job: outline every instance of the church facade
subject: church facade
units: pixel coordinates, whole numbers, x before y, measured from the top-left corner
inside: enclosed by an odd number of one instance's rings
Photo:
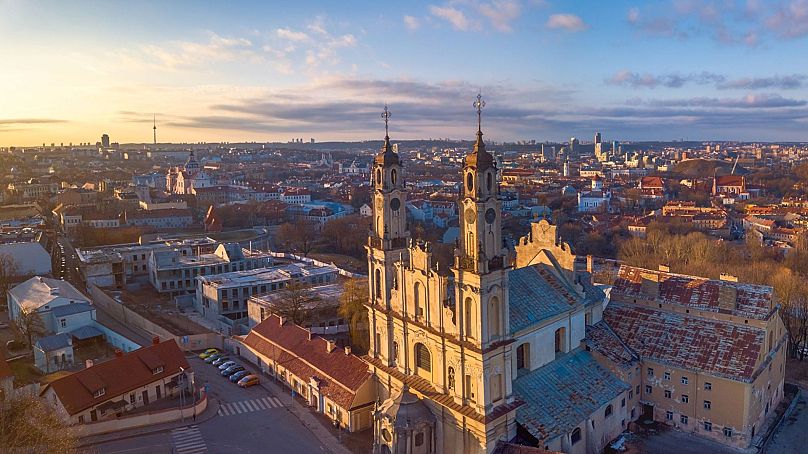
[[[166,177],[166,191],[173,194],[193,194],[196,189],[212,187],[215,183],[214,178],[201,169],[193,151],[191,151],[189,157],[184,166],[180,167],[171,167],[168,171]]]
[[[380,454],[500,453],[504,444],[522,444],[542,450],[578,454],[601,452],[604,446],[640,418],[661,420],[673,413],[682,421],[692,421],[693,432],[746,448],[782,394],[783,332],[770,286],[755,288],[761,327],[752,335],[715,337],[723,351],[752,351],[742,371],[720,363],[730,357],[713,358],[696,340],[700,334],[688,327],[709,324],[717,331],[726,329],[706,307],[714,307],[716,312],[744,311],[743,292],[725,291],[722,302],[710,300],[718,291],[701,292],[686,302],[669,298],[691,288],[693,282],[673,279],[641,304],[706,320],[684,320],[675,326],[660,326],[661,317],[631,305],[640,304],[629,284],[611,290],[619,300],[612,308],[604,292],[593,284],[584,257],[576,256],[571,246],[561,240],[555,226],[544,220],[535,222],[511,252],[502,241],[501,221],[502,207],[496,162],[485,146],[479,122],[476,143],[464,160],[459,198],[460,233],[450,260],[432,244],[412,239],[408,230],[404,165],[387,137],[372,164],[372,226],[367,245],[369,286],[367,308],[371,347],[364,358],[375,381],[377,401],[373,416],[374,452]],[[651,382],[649,369],[668,377],[721,372],[720,377],[741,384],[723,387],[748,410],[749,419],[734,421],[715,410],[699,411],[665,400],[671,393],[658,391],[665,383]],[[658,358],[659,349],[643,351],[643,340],[631,336],[645,328],[648,340],[665,346],[664,334],[676,331],[682,338],[683,348]],[[742,398],[763,385],[772,390],[761,398]],[[727,283],[695,278],[711,287],[726,288]],[[702,312],[692,313],[684,304],[698,305]],[[704,362],[693,364],[693,355],[704,355]]]

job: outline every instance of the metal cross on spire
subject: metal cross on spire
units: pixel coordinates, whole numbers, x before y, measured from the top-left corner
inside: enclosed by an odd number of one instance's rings
[[[485,101],[482,100],[481,92],[478,92],[478,94],[476,98],[476,100],[473,104],[477,111],[478,119],[478,131],[481,131],[481,118],[482,108],[485,107]]]
[[[391,114],[388,108],[387,104],[385,104],[383,112],[381,115],[384,120],[385,126],[385,131],[386,137],[389,137],[388,122]]]

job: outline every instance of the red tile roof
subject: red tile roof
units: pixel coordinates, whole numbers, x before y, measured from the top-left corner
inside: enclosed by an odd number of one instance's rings
[[[54,381],[45,387],[40,394],[52,387],[69,414],[74,415],[95,406],[125,394],[133,390],[174,375],[180,372],[180,368],[191,369],[183,353],[173,339],[154,345],[141,348]],[[103,388],[105,390],[103,396],[95,398],[93,394]],[[164,367],[162,372],[154,374],[153,370],[160,366]]]
[[[642,358],[680,368],[702,372],[730,379],[747,382],[751,381],[755,372],[760,351],[764,344],[765,330],[747,325],[736,325],[730,322],[708,319],[629,304],[622,304],[612,301],[604,312],[604,319],[621,340]]]
[[[273,361],[277,362],[297,376],[307,380],[313,377],[319,381],[319,391],[345,409],[351,409],[357,390],[371,378],[367,364],[354,354],[346,354],[343,348],[335,348],[329,353],[327,340],[315,335],[310,335],[308,330],[289,322],[282,324],[280,316],[272,315],[254,327],[246,337],[244,343],[257,352]]]
[[[13,372],[11,368],[7,362],[3,352],[0,350],[0,378],[3,378],[13,376]]]
[[[772,287],[767,286],[715,280],[699,277],[677,274],[622,265],[610,294],[627,298],[647,296],[642,293],[642,275],[654,275],[659,277],[659,294],[655,301],[664,304],[675,304],[702,311],[728,313],[745,318],[766,319],[771,314],[774,307]],[[719,308],[719,294],[721,286],[733,287],[737,293],[735,309],[730,310]]]

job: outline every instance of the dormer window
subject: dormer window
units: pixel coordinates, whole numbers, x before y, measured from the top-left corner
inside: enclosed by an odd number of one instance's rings
[[[164,371],[164,367],[163,366],[159,366],[152,370],[152,371],[154,375],[161,373]]]
[[[94,398],[98,398],[105,395],[105,388],[101,388],[101,389],[95,391],[93,395]]]

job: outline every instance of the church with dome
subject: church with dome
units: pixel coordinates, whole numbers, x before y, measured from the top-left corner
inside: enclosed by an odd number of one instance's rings
[[[166,191],[172,194],[193,194],[195,189],[205,188],[214,186],[215,182],[214,178],[201,169],[199,162],[196,159],[194,152],[192,150],[184,166],[171,167],[168,171],[166,177]]]
[[[785,335],[770,288],[623,266],[608,298],[602,288],[593,284],[588,258],[575,255],[572,246],[561,239],[555,226],[543,219],[532,223],[530,232],[509,249],[502,239],[502,202],[495,158],[486,149],[481,126],[482,101],[477,97],[478,129],[472,151],[463,160],[459,198],[460,234],[449,260],[430,243],[411,239],[406,213],[405,163],[393,150],[388,133],[372,164],[372,224],[367,245],[369,288],[367,308],[370,345],[364,360],[375,383],[376,400],[372,417],[374,454],[398,454],[540,452],[597,453],[637,420],[655,420],[738,447],[748,447],[772,406],[782,398]],[[704,403],[688,404],[688,395],[706,395]],[[758,319],[752,334],[749,318],[753,312]],[[737,405],[745,411],[728,411]],[[764,397],[754,393],[766,389]]]

